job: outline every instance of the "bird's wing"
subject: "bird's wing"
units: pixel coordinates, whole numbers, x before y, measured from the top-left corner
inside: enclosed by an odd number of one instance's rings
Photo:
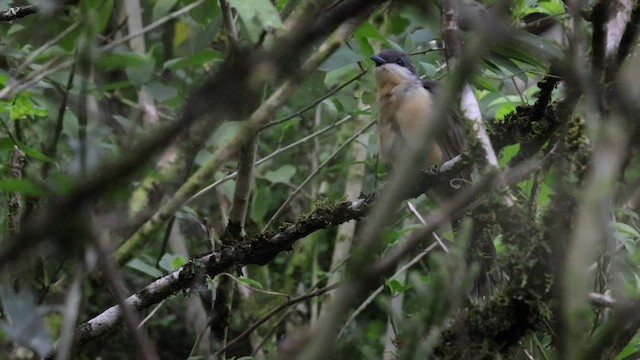
[[[444,155],[446,161],[464,152],[466,147],[465,137],[463,131],[463,124],[462,126],[460,115],[458,111],[453,110],[450,114],[447,115],[447,124],[444,133],[438,137],[437,141]],[[440,90],[440,82],[433,80],[424,80],[422,83],[424,88],[436,97],[437,97]]]
[[[462,124],[460,112],[456,109],[452,109],[447,116],[447,124],[442,134],[437,138],[437,142],[443,154],[444,160],[445,161],[452,159],[452,158],[465,152],[466,148],[466,143],[463,124]],[[438,81],[428,80],[423,81],[423,87],[437,98],[440,86]],[[472,178],[472,174],[470,170],[464,170],[459,175],[460,178],[470,182]],[[459,185],[465,186],[467,182],[463,182]]]

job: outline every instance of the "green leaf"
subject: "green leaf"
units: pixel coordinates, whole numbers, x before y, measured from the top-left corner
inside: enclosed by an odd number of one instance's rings
[[[105,29],[112,15],[113,5],[113,0],[97,0],[95,5],[91,5],[96,9],[95,14],[95,29],[96,33],[102,33]]]
[[[481,90],[487,90],[491,92],[498,92],[497,88],[492,84],[491,80],[483,76],[474,75],[471,80],[473,85],[477,88]]]
[[[128,78],[134,85],[141,86],[147,83],[150,79],[153,74],[155,67],[155,61],[145,56],[145,62],[141,64],[129,66],[126,67],[125,70]]]
[[[353,64],[361,60],[363,60],[363,56],[354,52],[350,49],[347,46],[343,45],[334,53],[321,65],[318,68],[319,70],[324,71],[330,71],[349,65]]]
[[[520,147],[520,144],[516,144],[505,147],[501,152],[499,161],[500,167],[504,167],[519,151]]]
[[[171,9],[177,2],[179,0],[156,0],[156,1],[153,8],[152,14],[152,18],[154,22],[167,14]]]
[[[55,164],[55,161],[51,158],[39,151],[33,148],[29,147],[24,144],[20,142],[16,145],[18,145],[20,149],[21,150],[28,156],[32,158],[36,159],[50,163]]]
[[[126,264],[126,266],[133,269],[148,275],[154,278],[158,278],[162,276],[162,272],[156,268],[152,266],[147,264],[138,258],[134,258]]]
[[[502,105],[496,110],[495,117],[496,119],[501,120],[499,119],[504,119],[505,116],[515,111],[516,110],[516,106],[512,103],[506,103]]]
[[[411,34],[411,38],[415,46],[416,45],[428,45],[429,42],[438,38],[438,35],[434,32],[430,30],[424,29],[420,29],[415,31]]]
[[[242,283],[257,289],[263,289],[263,286],[258,281],[248,278],[242,277],[238,277],[237,280]]]
[[[200,67],[215,60],[222,60],[224,56],[220,52],[208,49],[187,57],[185,57],[172,59],[167,61],[163,64],[163,67],[172,70],[183,68],[189,68]]]
[[[398,280],[394,279],[389,279],[384,281],[386,285],[390,290],[393,294],[405,292],[410,289],[411,289],[411,285],[401,284]]]
[[[5,178],[0,180],[0,190],[7,192],[18,192],[24,195],[37,197],[44,193],[44,189],[35,185],[30,181],[26,179],[19,179]]]
[[[633,237],[633,238],[640,239],[640,234],[637,230],[630,226],[624,223],[616,222],[611,222],[611,224],[610,224],[615,231]]]
[[[271,198],[271,194],[267,187],[262,187],[257,190],[252,198],[252,202],[250,216],[251,220],[257,223],[262,223],[270,207]]]
[[[498,75],[517,76],[523,83],[527,84],[528,80],[527,75],[523,71],[514,61],[507,57],[500,54],[493,54],[488,56],[488,60],[492,63],[499,68],[495,71]]]
[[[274,171],[269,171],[263,176],[268,180],[273,183],[282,183],[286,184],[290,183],[291,179],[296,172],[296,168],[292,165],[287,165],[282,166]]]
[[[0,138],[0,150],[5,150],[12,149],[16,144],[19,148],[21,150],[28,156],[35,159],[55,164],[54,160],[37,150],[29,147],[20,142],[15,144],[12,139],[8,137],[3,137],[5,138]]]
[[[159,267],[167,272],[171,272],[176,270],[186,263],[186,260],[180,256],[167,253],[165,253],[162,257],[158,264]]]
[[[357,29],[354,34],[354,37],[370,38],[382,41],[386,41],[386,37],[380,33],[378,29],[371,24],[371,23],[367,21],[362,23]]]
[[[539,12],[545,13],[552,16],[557,15],[564,13],[564,4],[560,1],[546,1],[544,2],[540,2],[538,8],[537,6]]]
[[[178,95],[177,91],[174,87],[166,86],[160,83],[156,82],[151,82],[143,86],[143,88],[155,101],[163,102],[174,98]]]
[[[282,28],[283,24],[280,18],[277,10],[270,0],[229,0],[229,5],[236,9],[244,29],[252,42],[257,42],[262,31],[271,28]]]
[[[218,1],[205,1],[204,3],[189,12],[190,17],[203,27],[216,23],[220,17]]]
[[[188,262],[183,258],[179,256],[175,256],[172,262],[172,266],[175,271]]]
[[[10,118],[14,120],[24,119],[28,117],[41,117],[47,115],[47,110],[34,105],[31,99],[28,94],[24,92],[17,95],[8,107],[9,108]]]
[[[143,55],[138,54],[131,52],[118,52],[116,53],[112,53],[100,56],[96,60],[96,65],[101,68],[108,70],[118,68],[141,66],[145,65],[149,60]]]

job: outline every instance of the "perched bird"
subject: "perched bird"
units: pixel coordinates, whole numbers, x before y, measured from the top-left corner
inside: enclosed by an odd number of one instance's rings
[[[406,54],[397,50],[385,50],[370,57],[376,64],[375,75],[377,86],[377,103],[379,110],[378,127],[381,153],[388,167],[392,168],[397,164],[406,148],[420,146],[424,127],[431,121],[436,120],[433,113],[437,91],[437,81],[421,81]],[[435,134],[434,143],[424,153],[423,168],[427,168],[434,165],[440,165],[465,151],[465,139],[459,115],[453,110],[447,117],[447,123],[441,134]],[[478,262],[480,269],[470,293],[480,300],[490,295],[493,287],[492,282],[498,281],[500,277],[499,272],[491,272],[492,260],[495,256],[495,248],[490,238],[485,246],[471,246],[479,253],[469,254],[468,262]],[[471,172],[467,169],[456,176],[459,181],[441,185],[427,192],[428,196],[436,201],[447,200],[458,190],[471,182]],[[461,221],[455,217],[451,222],[452,228],[456,233]],[[483,231],[475,226],[473,231]]]
[[[407,55],[401,51],[390,49],[369,57],[376,63],[375,75],[377,86],[377,104],[379,108],[378,128],[381,154],[388,167],[392,168],[399,160],[406,148],[416,147],[425,140],[419,138],[423,132],[422,128],[432,121],[437,82],[433,81],[422,82],[419,78]],[[434,144],[425,152],[423,165],[425,170],[433,165],[439,165],[462,153],[465,148],[465,144],[462,126],[456,116],[448,116],[447,125],[442,133],[437,135]],[[456,185],[446,184],[436,188],[433,192],[436,198],[449,197],[455,192]],[[467,181],[470,174],[461,174]]]

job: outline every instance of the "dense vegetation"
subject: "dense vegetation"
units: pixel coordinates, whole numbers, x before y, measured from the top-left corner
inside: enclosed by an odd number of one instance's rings
[[[394,1],[366,0],[127,0],[43,1],[35,5],[0,1],[0,143],[0,359],[54,357],[58,359],[127,358],[385,359],[464,358],[562,359],[637,358],[640,350],[640,254],[636,244],[640,238],[639,63],[636,52],[640,5],[634,0]],[[423,169],[404,165],[389,171],[379,157],[372,55],[385,47],[405,50],[422,78],[442,80],[433,116],[436,132],[450,111],[462,114],[468,151],[445,166]],[[456,197],[435,203],[420,193],[445,182],[453,182],[459,171],[474,171],[474,182],[463,184]],[[473,293],[480,279],[488,280],[486,293]],[[424,148],[434,141],[434,133],[427,133]],[[450,220],[461,219],[453,235]]]

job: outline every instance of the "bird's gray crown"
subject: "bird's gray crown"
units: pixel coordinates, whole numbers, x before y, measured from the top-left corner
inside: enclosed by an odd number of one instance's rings
[[[370,58],[375,62],[376,66],[381,66],[387,64],[393,63],[406,68],[410,70],[412,74],[416,74],[415,69],[411,63],[408,55],[401,51],[393,49],[386,49],[377,54],[371,56]]]

